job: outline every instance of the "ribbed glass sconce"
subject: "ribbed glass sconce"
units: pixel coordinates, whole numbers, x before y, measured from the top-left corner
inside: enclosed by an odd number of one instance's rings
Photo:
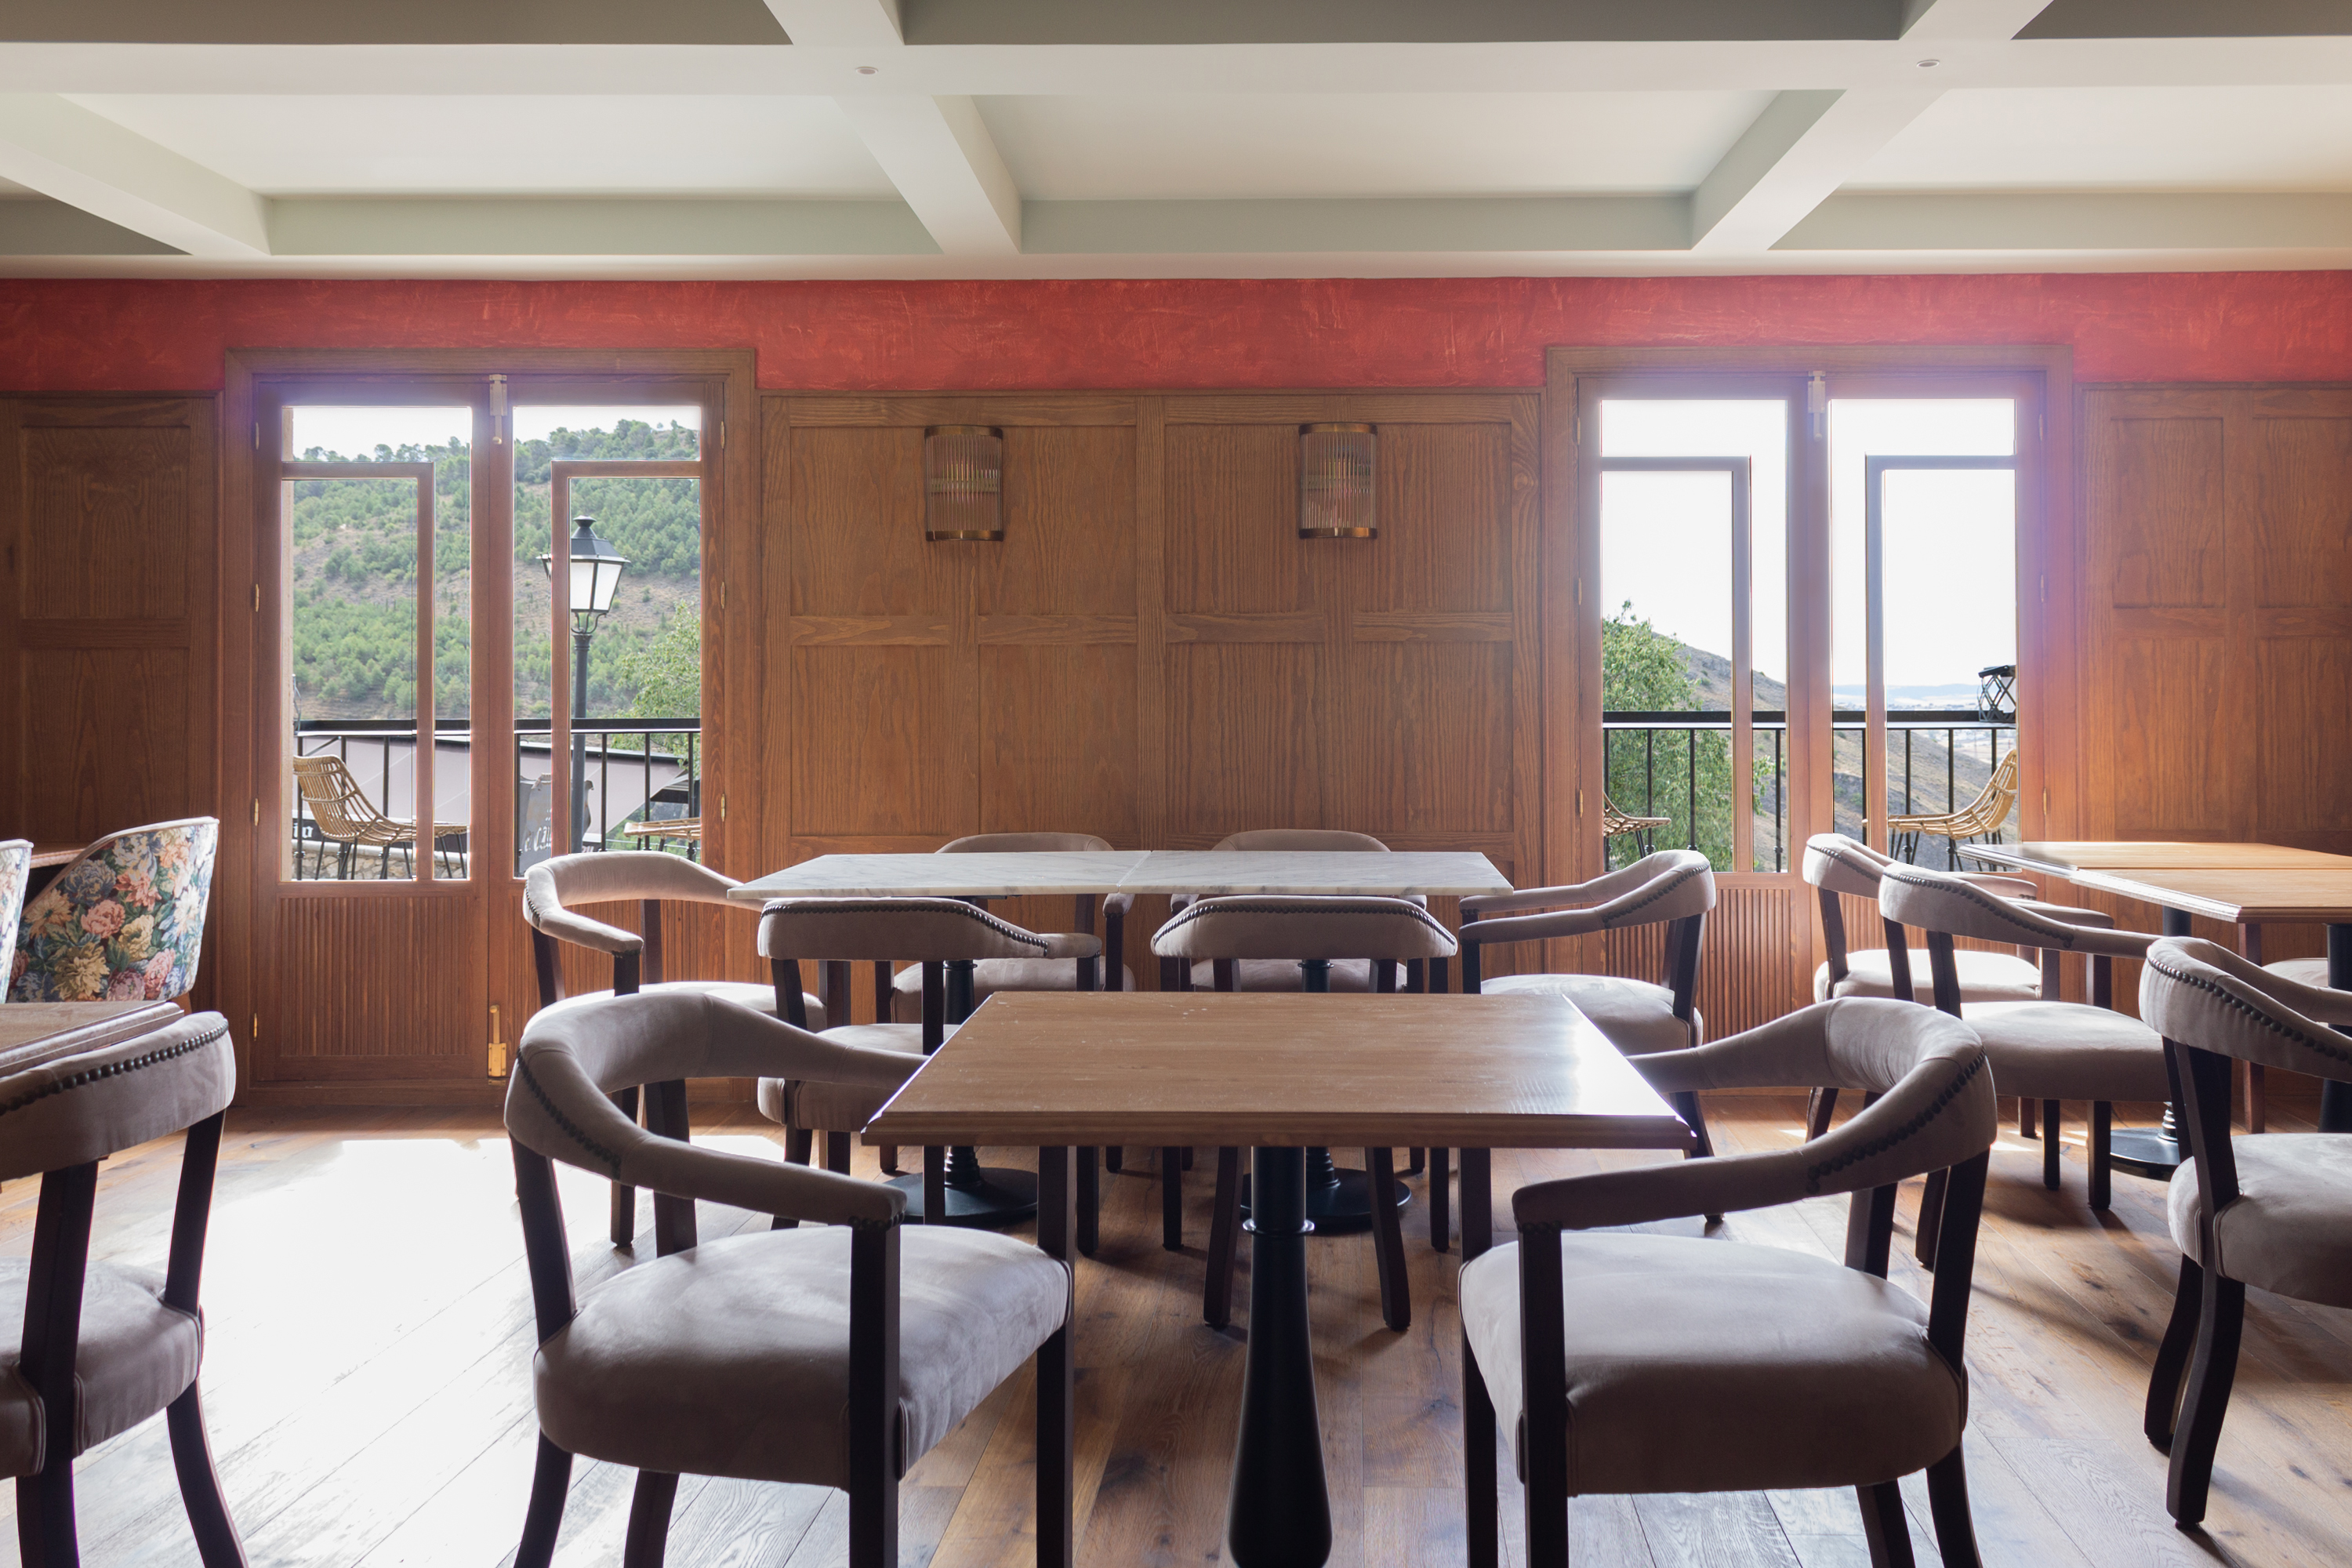
[[[928,542],[954,541],[996,542],[1003,540],[1003,432],[1001,428],[975,426],[929,426],[924,433],[925,537]]]
[[[1311,423],[1299,426],[1300,446],[1298,536],[1303,539],[1376,538],[1375,499],[1377,434],[1373,425],[1351,423]]]

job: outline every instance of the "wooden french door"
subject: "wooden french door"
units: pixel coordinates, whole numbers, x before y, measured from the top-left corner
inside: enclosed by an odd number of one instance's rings
[[[490,883],[512,859],[510,819],[500,810],[506,747],[482,741],[511,732],[511,451],[490,377],[263,379],[254,387],[254,598],[252,878],[254,1079],[320,1085],[480,1080],[489,1028]]]

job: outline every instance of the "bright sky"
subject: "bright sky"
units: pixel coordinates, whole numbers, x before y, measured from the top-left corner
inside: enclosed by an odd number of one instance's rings
[[[1889,687],[1974,686],[1979,667],[2015,661],[2014,482],[2005,471],[1889,471],[1884,499],[1886,679]],[[1621,473],[1602,476],[1601,584],[1604,615],[1630,598],[1636,613],[1685,643],[1728,657],[1732,650],[1730,485],[1724,475]],[[2010,400],[1832,400],[1828,422],[1834,596],[1833,684],[1858,696],[1866,674],[1864,598],[1866,456],[2012,455],[2014,411]],[[1759,676],[1787,678],[1786,405],[1780,400],[1610,400],[1601,405],[1604,457],[1748,456],[1752,459],[1753,660]]]
[[[294,454],[317,447],[356,460],[372,454],[376,445],[446,445],[451,439],[468,440],[473,415],[465,407],[298,405],[292,410]],[[515,440],[546,439],[556,429],[612,429],[616,420],[628,419],[663,426],[674,423],[699,431],[701,412],[698,406],[518,405],[510,411]]]

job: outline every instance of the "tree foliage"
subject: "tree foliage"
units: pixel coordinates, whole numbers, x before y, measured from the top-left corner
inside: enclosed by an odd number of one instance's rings
[[[1729,732],[1662,728],[1609,731],[1605,737],[1608,798],[1629,816],[1669,818],[1669,825],[1648,835],[1654,847],[1696,847],[1717,870],[1748,869],[1732,866],[1732,815],[1735,807]],[[1701,687],[1692,671],[1684,645],[1633,613],[1630,600],[1602,622],[1602,706],[1605,713],[1694,711],[1702,708]],[[1642,853],[1635,835],[1609,841],[1609,864],[1627,865]],[[1769,770],[1760,770],[1759,778],[1769,784]]]

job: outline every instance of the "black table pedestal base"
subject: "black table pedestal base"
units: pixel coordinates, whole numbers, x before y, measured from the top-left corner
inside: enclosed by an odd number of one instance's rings
[[[1360,1233],[1370,1228],[1372,1206],[1370,1173],[1335,1168],[1328,1148],[1309,1148],[1305,1151],[1306,1215],[1311,1233],[1332,1235]],[[1245,1219],[1251,1215],[1252,1180],[1244,1176],[1242,1190],[1242,1212]],[[1401,1209],[1411,1202],[1411,1193],[1401,1178],[1394,1184],[1397,1206]]]
[[[1036,1214],[1037,1183],[1034,1173],[1012,1168],[981,1167],[974,1149],[961,1145],[950,1150],[947,1162],[947,1225],[999,1229],[1023,1221]],[[913,1173],[892,1179],[889,1184],[907,1194],[906,1218],[912,1223],[927,1222],[921,1173]]]
[[[2174,1135],[2175,1122],[2168,1108],[2163,1127],[2155,1129],[2116,1129],[2110,1135],[2110,1168],[2157,1181],[2168,1181],[2180,1163],[2189,1157],[2186,1144]]]
[[[1253,1152],[1254,1185],[1263,1203],[1253,1225],[1250,1314],[1243,1409],[1229,1494],[1226,1545],[1235,1568],[1319,1568],[1330,1556],[1331,1528],[1317,1408],[1305,1253],[1307,1163],[1303,1149],[1260,1147]]]

